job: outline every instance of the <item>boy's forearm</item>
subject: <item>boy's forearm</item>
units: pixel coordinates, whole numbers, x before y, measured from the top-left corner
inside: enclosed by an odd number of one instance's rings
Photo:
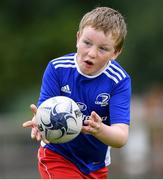
[[[95,133],[94,135],[97,139],[101,141],[105,144],[116,148],[119,148],[126,144],[126,143],[128,139],[128,125],[124,124],[115,124],[111,126],[105,125],[103,122],[101,126],[101,127],[98,133]]]

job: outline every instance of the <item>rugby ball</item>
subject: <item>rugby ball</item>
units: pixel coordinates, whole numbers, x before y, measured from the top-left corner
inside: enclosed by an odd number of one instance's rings
[[[38,128],[43,138],[48,140],[51,143],[63,143],[68,142],[72,140],[79,135],[80,132],[82,127],[82,114],[79,107],[75,102],[75,101],[70,98],[63,96],[55,96],[57,97],[53,97],[46,100],[39,106],[35,117],[37,122]]]

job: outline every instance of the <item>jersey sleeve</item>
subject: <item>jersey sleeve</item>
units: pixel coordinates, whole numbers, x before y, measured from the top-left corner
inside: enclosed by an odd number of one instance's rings
[[[47,66],[43,75],[41,88],[40,93],[39,99],[37,105],[38,106],[44,101],[49,98],[59,95],[60,95],[59,80],[58,75],[57,77],[57,73],[52,63],[50,61]]]
[[[112,93],[110,101],[110,124],[120,123],[124,123],[129,125],[130,123],[130,112],[131,94],[131,81],[130,77],[123,79],[118,85],[116,85]]]

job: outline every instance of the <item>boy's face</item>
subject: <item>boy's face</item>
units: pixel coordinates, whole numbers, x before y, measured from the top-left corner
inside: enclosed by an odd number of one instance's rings
[[[114,45],[115,42],[112,37],[112,34],[105,35],[103,31],[97,30],[93,28],[90,26],[86,26],[83,30],[82,32],[78,32],[77,35],[77,62],[81,72],[87,75],[95,75],[101,72],[106,66],[111,59],[115,59],[119,54],[119,52],[116,52],[114,48],[115,44]]]

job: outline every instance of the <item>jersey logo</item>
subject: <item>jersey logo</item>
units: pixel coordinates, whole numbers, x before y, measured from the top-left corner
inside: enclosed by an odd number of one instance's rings
[[[96,97],[96,99],[95,104],[103,106],[107,106],[110,99],[110,94],[106,93],[102,93],[100,94]]]
[[[61,87],[61,91],[67,93],[71,94],[71,89],[70,91],[69,85],[64,85],[66,86]]]
[[[81,102],[77,102],[77,106],[78,105],[80,110],[83,111],[85,111],[87,109],[87,105]]]

